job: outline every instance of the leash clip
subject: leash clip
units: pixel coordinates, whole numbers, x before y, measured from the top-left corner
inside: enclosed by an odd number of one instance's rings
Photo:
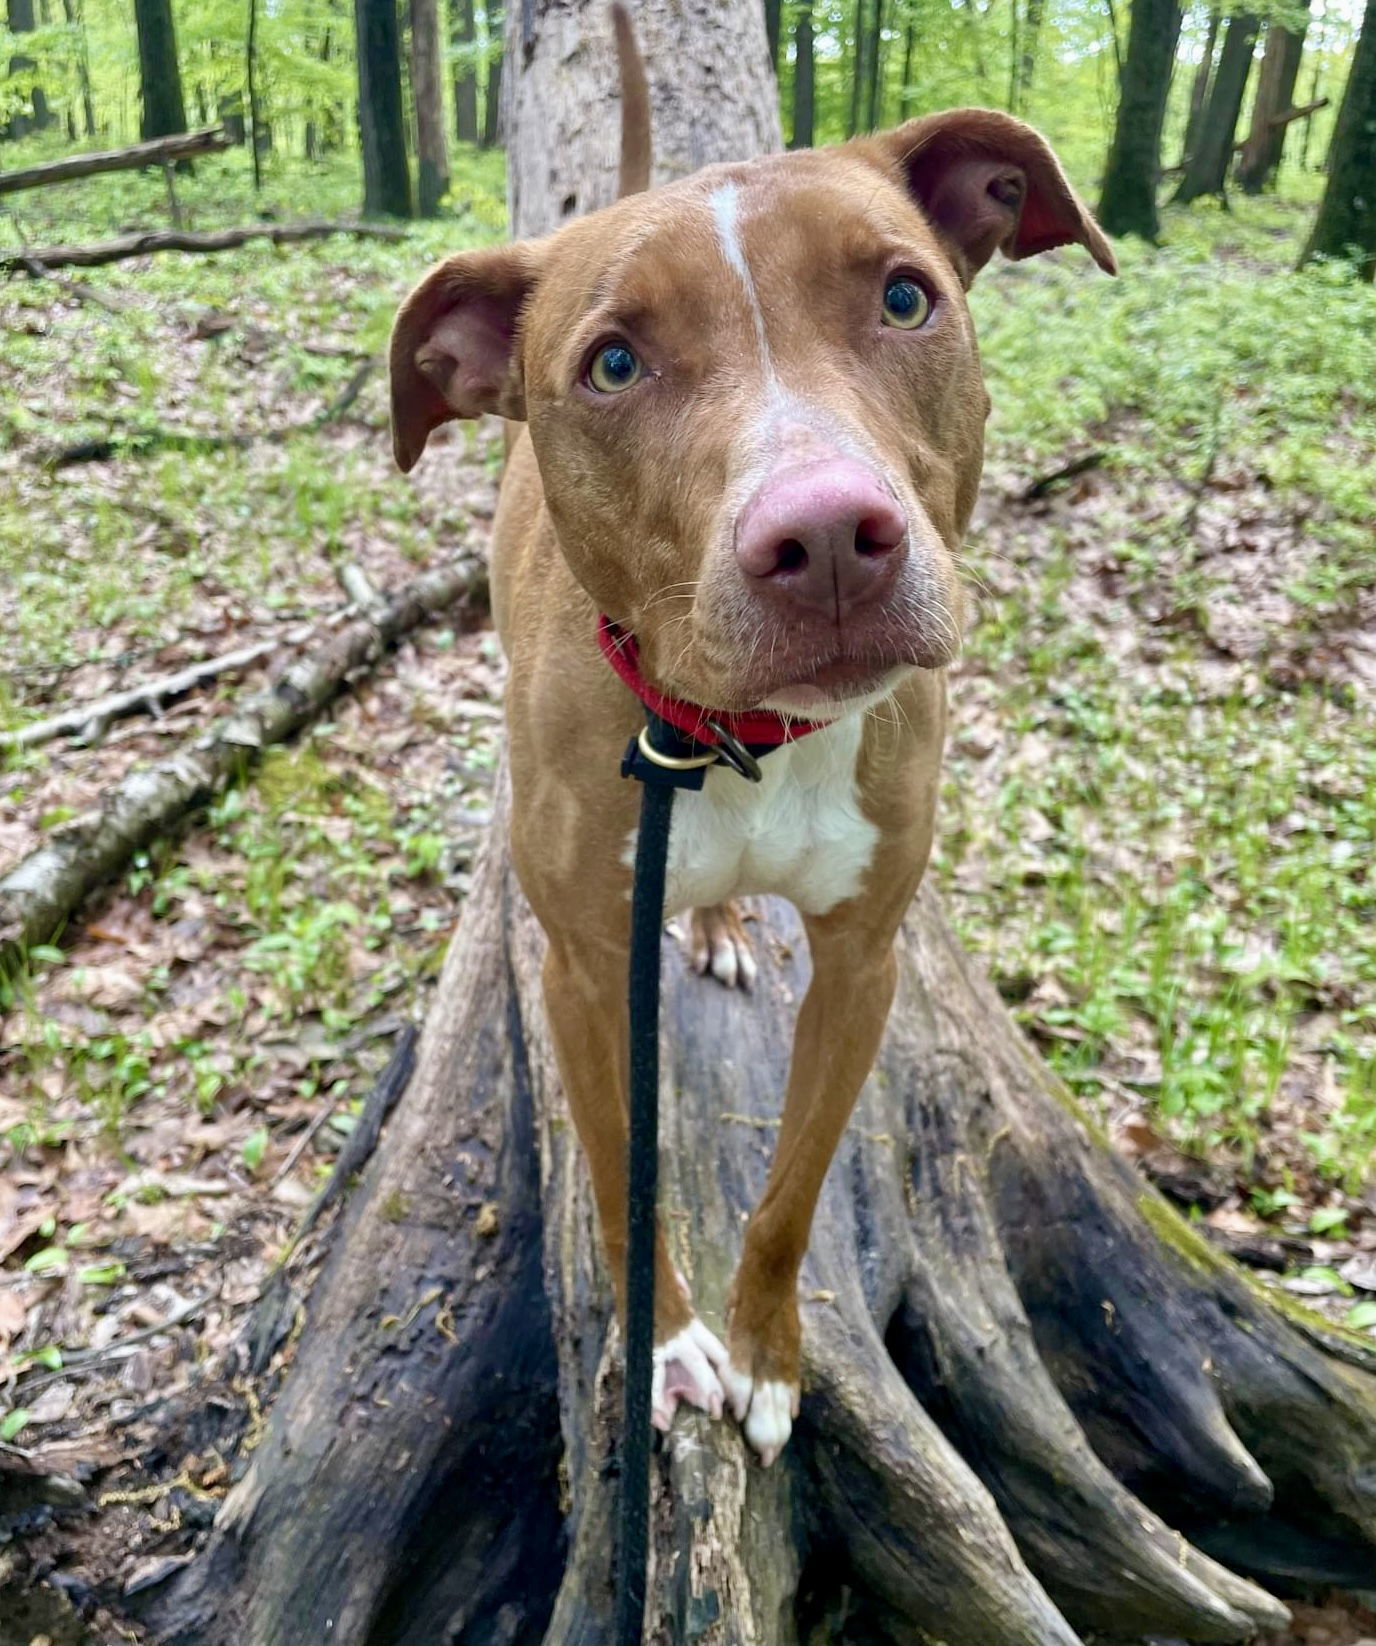
[[[757,783],[762,780],[762,771],[759,761],[748,748],[727,731],[717,720],[707,719],[705,723],[718,740],[714,750],[722,763],[728,766],[750,782]]]

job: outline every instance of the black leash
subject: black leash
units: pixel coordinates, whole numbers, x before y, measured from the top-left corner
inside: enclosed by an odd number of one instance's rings
[[[669,840],[674,792],[678,788],[701,790],[709,766],[723,762],[751,781],[760,781],[759,751],[740,744],[712,720],[705,723],[719,741],[711,746],[696,742],[647,709],[647,726],[629,745],[622,762],[622,775],[642,782],[642,800],[634,869],[629,979],[630,1043],[630,1113],[625,1358],[621,1487],[620,1577],[615,1632],[616,1646],[640,1646],[647,1589],[654,1322],[654,1245],[658,1165],[658,1127],[660,956]]]

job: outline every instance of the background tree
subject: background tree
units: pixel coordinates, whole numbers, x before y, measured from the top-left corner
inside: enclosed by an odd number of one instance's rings
[[[439,215],[440,202],[449,188],[448,160],[445,135],[442,51],[438,0],[410,0],[411,34],[412,87],[417,129],[418,184],[417,194],[418,215],[429,218]]]
[[[1181,205],[1205,195],[1223,195],[1232,162],[1236,131],[1251,70],[1260,21],[1255,13],[1241,12],[1229,17],[1210,93],[1198,131],[1196,146],[1186,161],[1184,176],[1173,199]]]
[[[486,11],[487,31],[487,69],[485,85],[483,126],[481,142],[484,148],[495,148],[501,140],[502,130],[503,18],[501,5],[494,0],[488,0]]]
[[[1249,133],[1236,169],[1237,180],[1244,193],[1256,194],[1273,182],[1282,158],[1289,125],[1272,124],[1276,117],[1292,108],[1308,24],[1307,5],[1304,18],[1293,28],[1273,18],[1267,29],[1265,51],[1259,75]]]
[[[455,112],[455,135],[458,142],[476,144],[479,136],[478,115],[478,86],[476,52],[476,30],[473,0],[450,0],[450,32],[453,67],[453,93]]]
[[[24,79],[33,75],[29,88],[29,111],[12,113],[8,126],[8,136],[17,139],[28,135],[30,131],[46,129],[53,121],[46,94],[37,77],[38,62],[22,51],[11,54],[8,71],[12,78]],[[36,26],[34,0],[7,0],[7,24],[11,33],[17,36],[33,32]]]
[[[64,15],[69,28],[76,37],[76,67],[83,112],[84,134],[88,138],[96,135],[96,124],[90,67],[88,38],[81,7],[80,0],[63,0]]]
[[[410,217],[412,209],[411,187],[407,161],[402,96],[400,44],[396,0],[355,0],[359,130],[363,157],[365,215]]]
[[[141,136],[145,139],[186,131],[187,127],[171,0],[133,0],[138,42],[140,88],[142,104]]]
[[[1302,260],[1307,262],[1319,256],[1338,257],[1356,255],[1358,272],[1367,283],[1376,279],[1376,0],[1368,0],[1338,119],[1329,159],[1329,176],[1315,225]]]
[[[1192,77],[1187,120],[1181,150],[1180,163],[1182,167],[1194,151],[1212,83],[1218,38],[1223,16],[1216,5],[1209,10],[1206,30],[1199,62]]]
[[[1161,166],[1161,140],[1182,16],[1178,0],[1134,0],[1113,138],[1099,203],[1099,218],[1108,232],[1117,235],[1132,234],[1155,243],[1160,233],[1157,192]]]
[[[778,75],[782,22],[782,0],[764,0],[765,20],[767,45],[771,64]]]
[[[814,142],[814,124],[815,68],[813,6],[810,0],[804,0],[797,13],[794,34],[795,41],[791,147],[796,149],[811,147]]]

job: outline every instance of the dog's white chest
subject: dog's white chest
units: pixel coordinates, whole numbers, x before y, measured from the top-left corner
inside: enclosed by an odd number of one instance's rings
[[[762,760],[763,780],[755,785],[724,767],[711,768],[701,792],[680,792],[675,798],[669,855],[666,913],[718,903],[737,895],[774,894],[786,897],[805,913],[821,914],[858,893],[878,840],[878,830],[862,813],[858,791],[857,764],[865,717],[857,712],[771,753]]]

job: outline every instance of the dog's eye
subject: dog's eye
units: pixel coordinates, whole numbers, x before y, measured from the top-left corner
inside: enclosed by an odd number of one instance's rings
[[[921,286],[911,278],[900,276],[889,280],[884,290],[882,320],[884,324],[895,328],[911,330],[922,326],[931,313],[931,301]]]
[[[642,377],[644,368],[638,357],[629,346],[621,342],[612,342],[601,347],[594,356],[588,370],[588,378],[592,387],[601,393],[614,394],[622,392],[635,384]]]

